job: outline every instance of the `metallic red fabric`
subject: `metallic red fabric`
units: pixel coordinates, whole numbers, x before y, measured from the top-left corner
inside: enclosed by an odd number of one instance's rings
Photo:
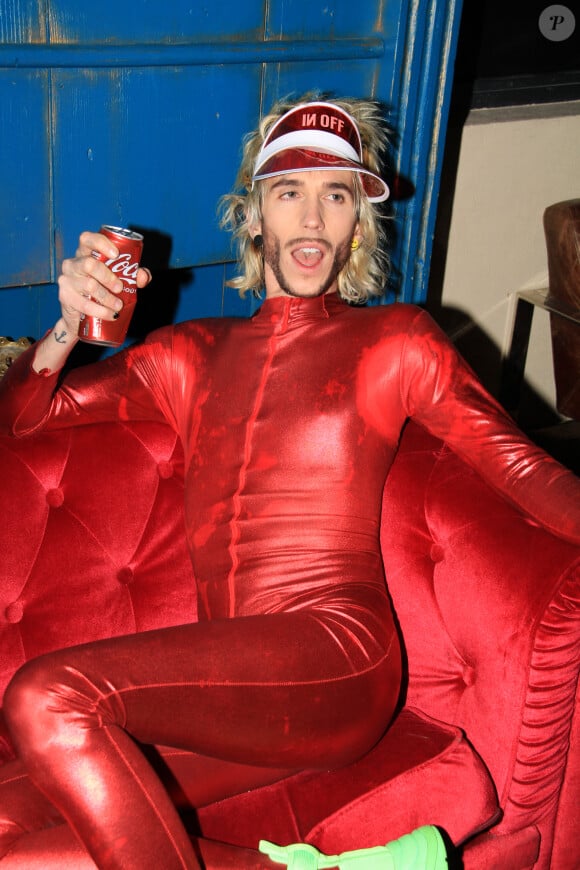
[[[5,705],[8,723],[24,770],[79,835],[99,867],[196,867],[196,858],[172,805],[132,739],[182,747],[226,761],[271,768],[264,781],[294,768],[342,765],[366,752],[389,724],[399,693],[400,656],[383,575],[378,535],[383,486],[405,421],[411,415],[453,447],[505,495],[556,534],[580,542],[580,485],[577,479],[530,444],[481,386],[428,316],[408,305],[354,310],[333,296],[311,299],[269,298],[252,320],[195,321],[155,333],[143,345],[70,375],[53,397],[56,375],[34,375],[23,357],[2,385],[2,426],[20,435],[43,425],[51,427],[118,418],[166,420],[181,435],[186,457],[186,530],[198,586],[200,623],[93,644],[40,658],[23,667],[8,689]],[[0,782],[0,812],[14,821],[5,826],[5,849],[21,828],[35,829],[49,823],[52,809],[24,818],[35,801],[16,800],[7,781]]]

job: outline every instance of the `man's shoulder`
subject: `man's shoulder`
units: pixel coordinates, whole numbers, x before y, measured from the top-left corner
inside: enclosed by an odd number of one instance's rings
[[[368,309],[380,314],[382,316],[400,320],[413,321],[421,314],[422,309],[418,306],[414,304],[394,301],[396,302],[376,306],[372,306]]]
[[[394,302],[395,303],[361,306],[347,306],[347,310],[352,318],[359,318],[361,323],[375,323],[379,326],[389,330],[408,329],[419,319],[424,315],[423,310],[414,304]]]

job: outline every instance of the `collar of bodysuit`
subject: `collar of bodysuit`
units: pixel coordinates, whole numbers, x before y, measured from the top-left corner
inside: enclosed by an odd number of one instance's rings
[[[255,322],[262,324],[267,321],[273,324],[280,324],[283,329],[287,326],[300,324],[307,321],[320,320],[326,320],[339,310],[344,308],[345,304],[336,292],[315,297],[305,298],[301,297],[281,296],[266,298],[254,316]]]

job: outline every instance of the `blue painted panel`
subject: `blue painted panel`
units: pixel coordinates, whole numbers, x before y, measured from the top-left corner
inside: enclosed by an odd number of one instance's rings
[[[314,68],[312,63],[287,63],[269,64],[264,71],[264,106],[268,106],[278,98],[291,94],[297,96],[315,90],[337,96],[367,97],[374,94],[375,81],[379,62],[366,60],[338,60],[336,61],[319,61]]]
[[[360,2],[354,6],[352,0],[335,0],[331,3],[321,0],[312,0],[306,3],[292,3],[287,0],[270,0],[266,25],[266,38],[272,39],[307,36],[311,39],[319,37],[328,37],[335,39],[381,31],[381,12],[382,4]],[[388,3],[391,8],[400,9],[400,1]]]
[[[20,44],[24,42],[38,43],[45,40],[46,34],[46,23],[47,13],[45,0],[0,0],[0,43],[13,44]]]
[[[80,229],[107,223],[138,226],[171,236],[170,266],[177,267],[227,260],[230,256],[230,239],[217,227],[216,208],[219,197],[233,186],[242,133],[257,121],[261,71],[260,66],[236,66],[114,70],[55,70],[54,75],[55,207],[58,254],[74,251]]]
[[[197,0],[171,0],[167,2],[150,2],[143,0],[120,4],[117,0],[100,0],[97,5],[81,3],[77,0],[59,0],[51,4],[50,25],[50,41],[58,43],[70,42],[87,44],[148,42],[157,43],[203,41],[249,40],[262,38],[264,9],[262,0],[244,0],[240,2],[225,2],[217,0],[201,3]]]
[[[0,285],[11,286],[51,281],[51,238],[50,231],[51,193],[49,159],[50,120],[47,97],[47,74],[43,71],[0,70],[0,132],[2,143],[0,162],[0,238],[2,242],[0,253]]]
[[[452,82],[452,75],[461,9],[461,0],[413,0],[409,5],[406,36],[400,34],[397,43],[399,56],[396,61],[391,83],[398,79],[392,93],[392,120],[396,135],[396,173],[403,181],[403,188],[408,191],[396,204],[394,240],[392,254],[395,271],[396,290],[404,301],[424,302],[427,296],[429,271],[446,126]],[[387,90],[389,77],[388,70],[381,66],[378,91]]]
[[[14,289],[3,289],[0,293],[0,322],[2,326],[2,334],[12,339],[23,337],[37,338],[39,334],[36,312],[37,306],[37,296],[36,289],[28,288],[16,288]]]

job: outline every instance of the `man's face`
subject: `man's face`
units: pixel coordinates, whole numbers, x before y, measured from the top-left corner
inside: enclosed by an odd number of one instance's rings
[[[266,291],[267,298],[277,296],[316,297],[336,290],[338,275],[350,257],[352,238],[359,238],[355,207],[353,174],[347,171],[315,170],[278,176],[263,181],[262,222],[254,231],[262,233]]]

